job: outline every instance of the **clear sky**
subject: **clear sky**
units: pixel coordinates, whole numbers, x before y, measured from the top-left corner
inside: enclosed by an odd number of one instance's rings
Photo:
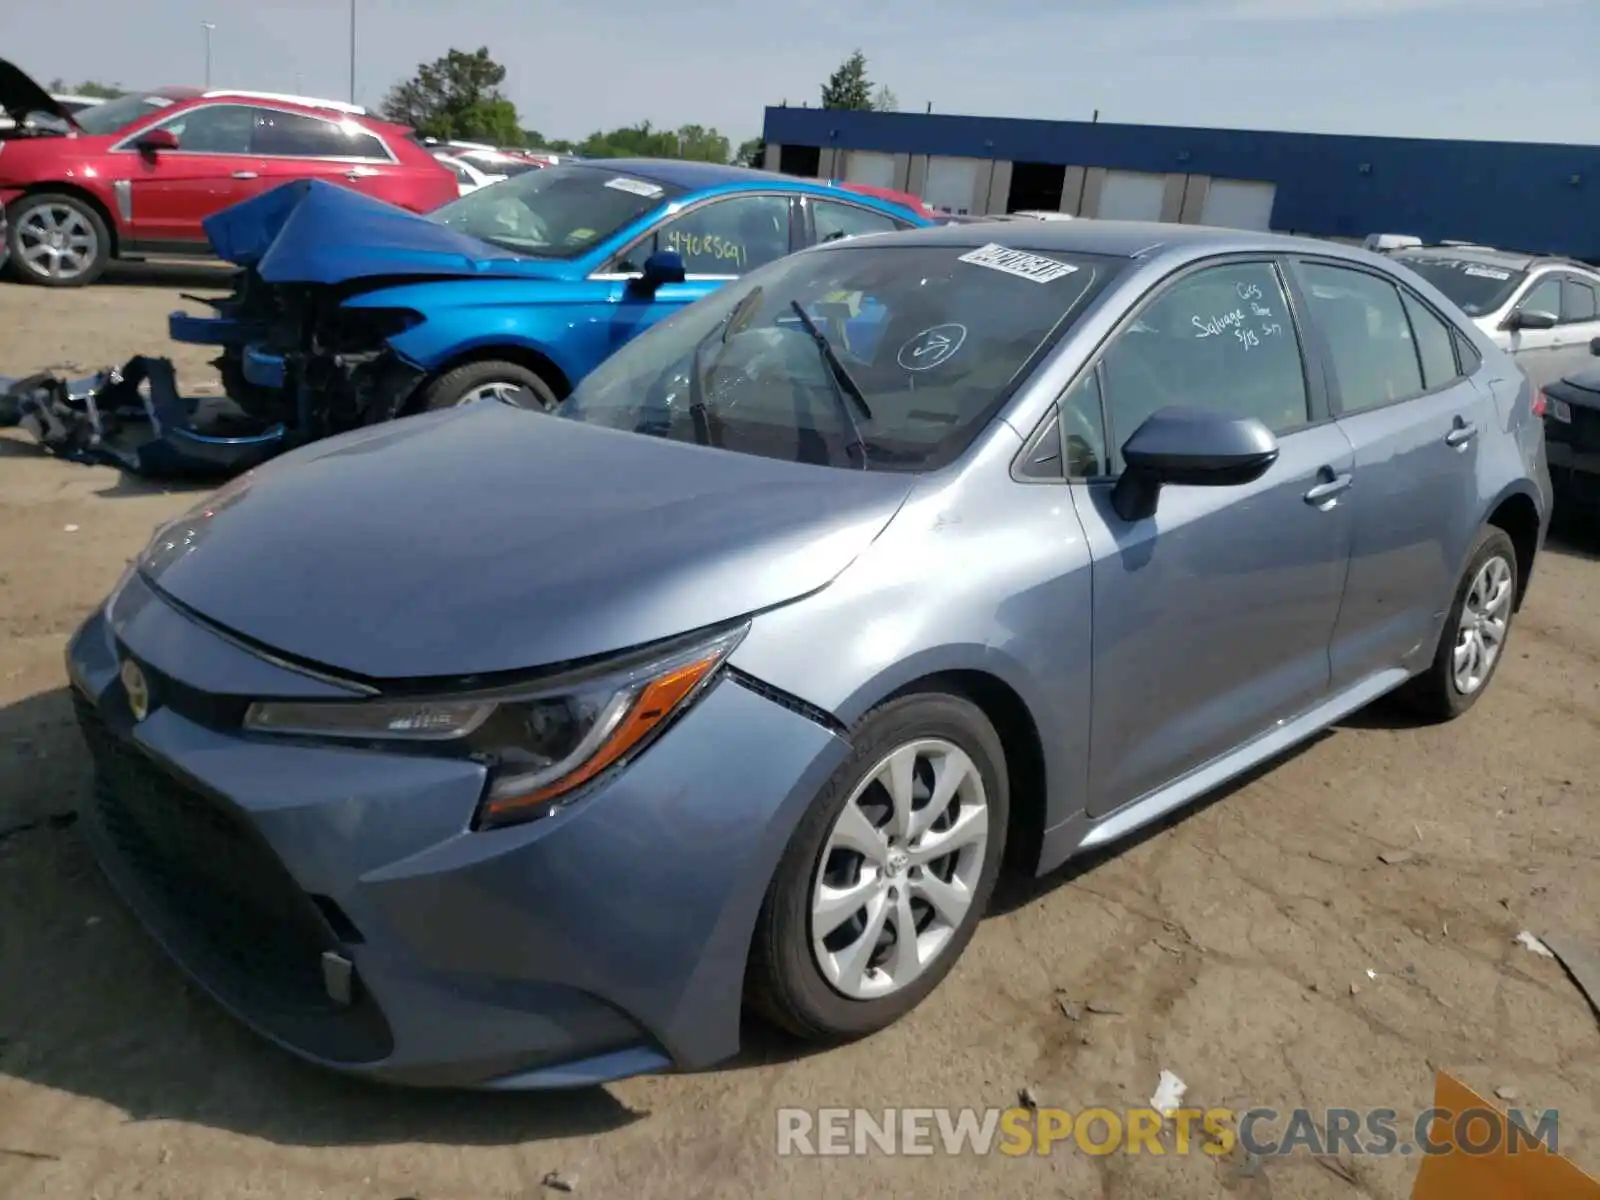
[[[855,47],[866,52],[874,81],[891,87],[904,109],[1084,120],[1098,107],[1104,121],[1537,141],[1600,142],[1600,0],[1057,0],[767,0],[357,0],[357,99],[375,106],[389,85],[447,49],[486,46],[509,70],[506,89],[528,127],[562,138],[650,118],[656,125],[713,124],[735,141],[757,134],[765,104],[817,102],[820,81]],[[95,78],[131,86],[203,82],[205,21],[212,22],[213,83],[343,97],[348,94],[350,0],[143,0],[127,4],[104,0],[0,2],[0,52],[37,77]]]

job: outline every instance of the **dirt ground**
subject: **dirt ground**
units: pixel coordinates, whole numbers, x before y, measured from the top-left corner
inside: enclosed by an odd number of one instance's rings
[[[778,1107],[1011,1106],[1024,1085],[1046,1106],[1143,1105],[1166,1068],[1184,1079],[1193,1105],[1427,1108],[1436,1068],[1450,1070],[1485,1096],[1506,1089],[1518,1107],[1559,1110],[1562,1150],[1600,1174],[1600,1023],[1558,964],[1516,944],[1517,932],[1563,930],[1600,947],[1600,823],[1595,822],[1600,731],[1600,535],[1565,535],[1545,553],[1495,687],[1467,718],[1447,727],[1411,728],[1387,711],[1368,712],[1264,773],[1103,860],[1010,891],[949,981],[911,1018],[865,1043],[808,1057],[758,1029],[743,1060],[701,1075],[633,1080],[590,1093],[543,1095],[408,1093],[365,1086],[307,1068],[254,1039],[187,986],[109,896],[69,815],[86,792],[86,760],[71,723],[61,659],[65,639],[160,520],[192,504],[195,495],[127,483],[114,472],[44,459],[16,432],[0,436],[0,1037],[0,1196],[225,1200],[247,1197],[497,1200],[550,1194],[541,1181],[558,1171],[585,1197],[1042,1196],[1125,1198],[1408,1196],[1414,1158],[1091,1157],[1072,1149],[1027,1158],[795,1158],[776,1155]],[[18,374],[70,362],[88,370],[165,345],[165,316],[184,290],[218,285],[217,275],[140,267],[82,293],[0,285],[0,372]],[[209,380],[204,354],[174,347],[185,384]],[[1106,1011],[1065,1015],[1058,994]],[[1396,849],[1415,857],[1389,866],[1378,857]]]

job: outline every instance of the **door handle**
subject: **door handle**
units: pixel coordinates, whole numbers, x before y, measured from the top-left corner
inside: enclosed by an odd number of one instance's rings
[[[353,180],[369,177],[379,173],[375,168],[365,167],[354,167],[345,173],[345,178]]]
[[[231,177],[240,180],[250,180],[258,178],[258,173],[253,171],[241,170],[232,172]]]
[[[1314,486],[1307,491],[1304,496],[1306,503],[1319,507],[1331,507],[1331,502],[1353,484],[1353,475],[1349,473],[1334,474],[1325,468],[1324,473],[1325,481]]]
[[[1457,416],[1454,426],[1446,436],[1445,441],[1447,445],[1453,448],[1462,448],[1474,438],[1478,431],[1476,425]]]

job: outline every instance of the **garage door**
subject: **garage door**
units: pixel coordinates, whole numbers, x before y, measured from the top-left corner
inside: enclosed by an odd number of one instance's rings
[[[1151,221],[1160,221],[1166,187],[1166,175],[1120,171],[1107,171],[1095,216],[1101,219]]]
[[[844,179],[849,182],[892,189],[895,185],[895,164],[893,154],[859,151],[848,151],[845,160]]]
[[[955,214],[965,214],[972,211],[980,172],[986,165],[985,160],[978,159],[934,156],[929,159],[923,198],[931,207]]]
[[[1200,223],[1206,225],[1256,231],[1269,231],[1276,185],[1272,182],[1211,178],[1201,212]]]

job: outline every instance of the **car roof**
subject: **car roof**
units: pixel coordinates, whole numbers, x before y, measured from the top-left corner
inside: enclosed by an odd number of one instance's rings
[[[1470,261],[1524,271],[1539,265],[1564,266],[1581,266],[1572,260],[1553,256],[1547,256],[1475,245],[1409,247],[1395,251],[1392,256],[1403,261]]]
[[[1205,253],[1266,251],[1344,257],[1370,261],[1380,257],[1358,249],[1310,238],[1171,223],[1099,220],[1046,221],[997,219],[970,223],[942,224],[925,229],[874,235],[868,244],[852,238],[824,245],[821,249],[849,248],[856,245],[929,244],[969,247],[984,241],[1031,250],[1094,254],[1110,257],[1137,258],[1168,252],[1198,256]]]
[[[788,185],[804,183],[826,186],[823,181],[798,179],[792,176],[726,164],[680,160],[644,158],[608,158],[581,160],[573,165],[614,171],[689,190],[698,190],[738,183],[756,184],[780,181]]]

